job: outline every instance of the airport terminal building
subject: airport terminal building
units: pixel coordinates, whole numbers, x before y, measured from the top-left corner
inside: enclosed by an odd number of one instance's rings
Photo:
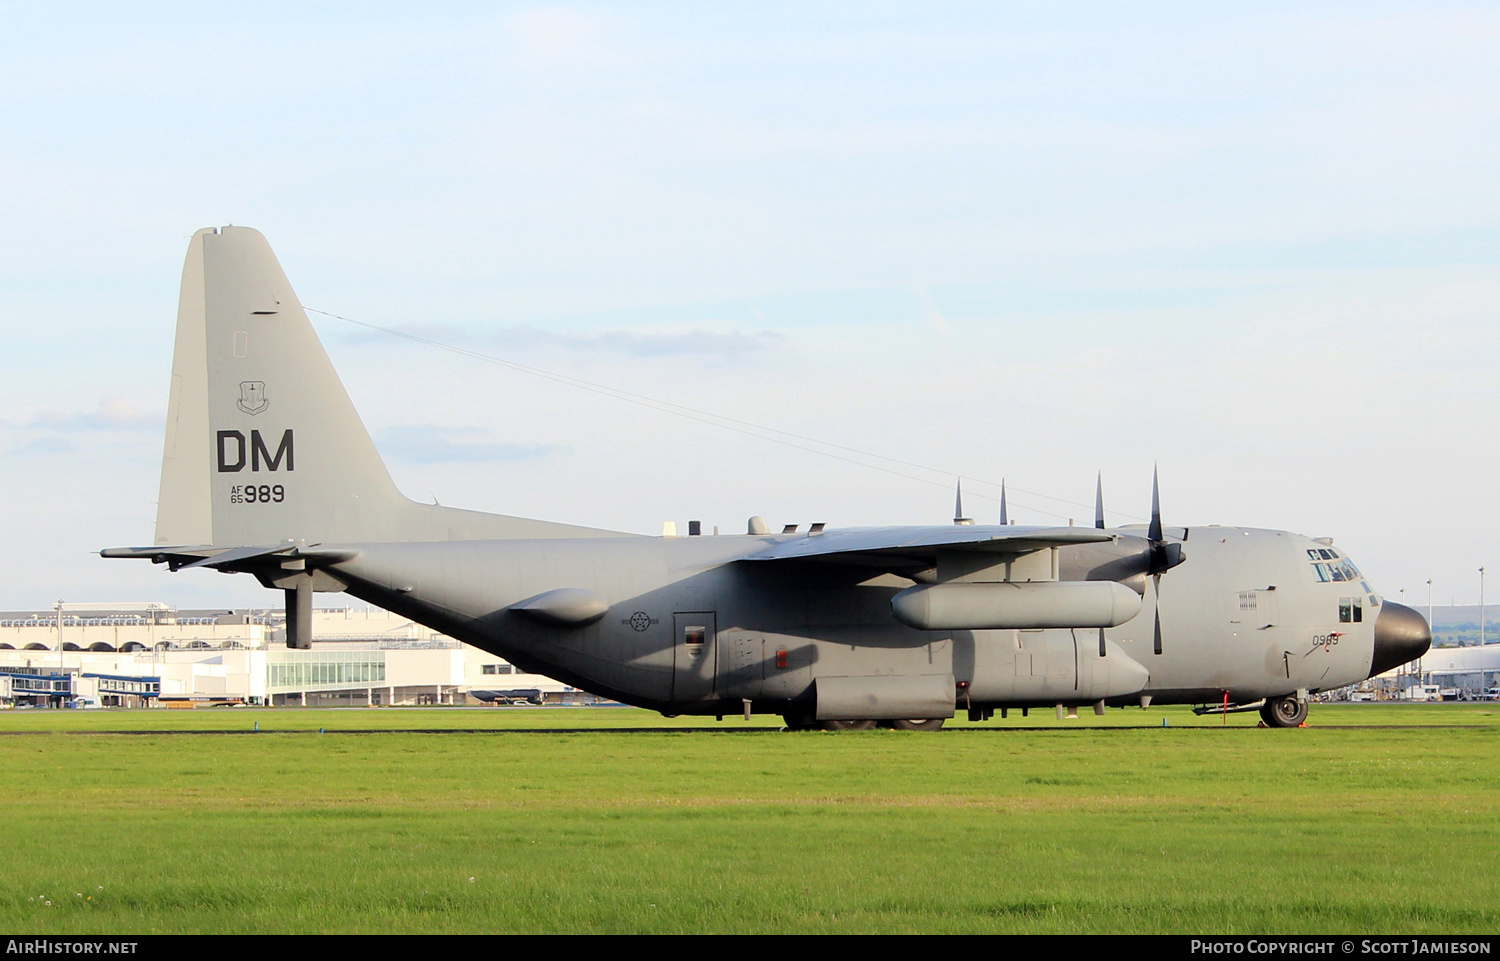
[[[165,707],[231,703],[301,706],[432,705],[582,700],[583,693],[541,675],[524,675],[504,660],[378,608],[317,609],[314,613],[312,650],[287,649],[284,612],[277,610],[177,610],[158,602],[95,604],[60,604],[48,611],[0,612],[0,705],[51,707]]]
[[[1423,680],[1445,692],[1451,691],[1456,698],[1469,699],[1480,698],[1491,699],[1500,692],[1500,643],[1477,646],[1433,648],[1419,662]]]

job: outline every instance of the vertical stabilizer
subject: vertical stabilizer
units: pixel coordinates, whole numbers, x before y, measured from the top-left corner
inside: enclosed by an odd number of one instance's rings
[[[331,541],[384,540],[409,528],[410,504],[397,490],[263,234],[249,228],[230,226],[199,231],[192,239],[183,273],[156,534],[156,544],[270,545],[284,540]]]
[[[264,236],[252,228],[229,226],[197,231],[190,243],[182,278],[155,538],[155,546],[272,546],[288,541],[326,543],[622,536],[608,531],[415,503],[400,495]]]

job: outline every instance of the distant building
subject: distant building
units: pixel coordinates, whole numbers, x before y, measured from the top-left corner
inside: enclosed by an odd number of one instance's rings
[[[319,609],[314,612],[312,651],[286,649],[284,614],[279,610],[176,610],[165,604],[153,603],[63,604],[50,611],[0,612],[0,705],[141,707],[221,703],[327,706],[498,703],[526,698],[491,695],[525,691],[554,702],[585,695],[545,676],[522,674],[508,662],[381,609]]]
[[[1491,643],[1482,647],[1432,648],[1420,659],[1418,670],[1426,682],[1454,692],[1463,697],[1478,697],[1500,685],[1500,643]]]

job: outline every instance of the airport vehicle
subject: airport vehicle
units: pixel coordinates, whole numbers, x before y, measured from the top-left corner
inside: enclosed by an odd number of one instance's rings
[[[481,701],[488,703],[511,705],[520,704],[540,705],[544,703],[544,697],[542,691],[536,688],[521,688],[519,689],[491,690],[470,690],[470,695]]]
[[[1260,712],[1270,726],[1301,725],[1310,693],[1346,686],[1422,655],[1431,641],[1427,622],[1411,608],[1381,599],[1331,542],[1276,530],[1164,526],[1155,490],[1150,525],[1107,529],[1099,503],[1093,528],[1021,526],[959,523],[943,527],[772,529],[754,516],[745,535],[648,537],[412,502],[398,492],[267,242],[253,229],[229,226],[195,233],[183,272],[154,546],[104,550],[104,556],[149,559],[175,570],[201,567],[250,574],[286,595],[289,646],[309,647],[313,592],[344,591],[567,684],[670,714],[781,713],[789,727],[932,729],[963,708],[976,720],[1015,708],[1187,703]]]

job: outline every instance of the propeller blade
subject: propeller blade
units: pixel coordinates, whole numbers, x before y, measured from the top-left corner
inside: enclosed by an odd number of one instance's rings
[[[961,478],[957,478],[956,483],[955,512],[953,521],[955,525],[972,525],[974,522],[972,518],[967,517],[963,514],[962,501]]]
[[[1096,498],[1094,524],[1095,528],[1102,530],[1105,528],[1104,512],[1102,498],[1102,472],[1100,472],[1096,479]]]
[[[1148,538],[1154,545],[1163,541],[1163,531],[1160,512],[1159,499],[1158,470],[1154,464],[1153,471],[1153,486],[1151,516],[1148,534]]]
[[[1002,478],[1000,502],[1000,517],[999,522],[1001,526],[1005,526],[1009,524],[1007,509],[1006,492],[1005,480]]]
[[[1154,578],[1156,590],[1156,595],[1154,609],[1154,644],[1153,648],[1154,654],[1160,655],[1162,651],[1162,640],[1160,614],[1161,599],[1159,591],[1160,583],[1160,574],[1156,574]]]
[[[1101,627],[1098,634],[1099,644],[1099,656],[1102,658],[1106,656],[1106,648],[1105,629]]]
[[[1149,557],[1148,562],[1148,573],[1157,576],[1181,563],[1183,559],[1182,547],[1180,543],[1169,543],[1165,540],[1160,508],[1159,488],[1156,469],[1154,467],[1151,519],[1148,531]]]

